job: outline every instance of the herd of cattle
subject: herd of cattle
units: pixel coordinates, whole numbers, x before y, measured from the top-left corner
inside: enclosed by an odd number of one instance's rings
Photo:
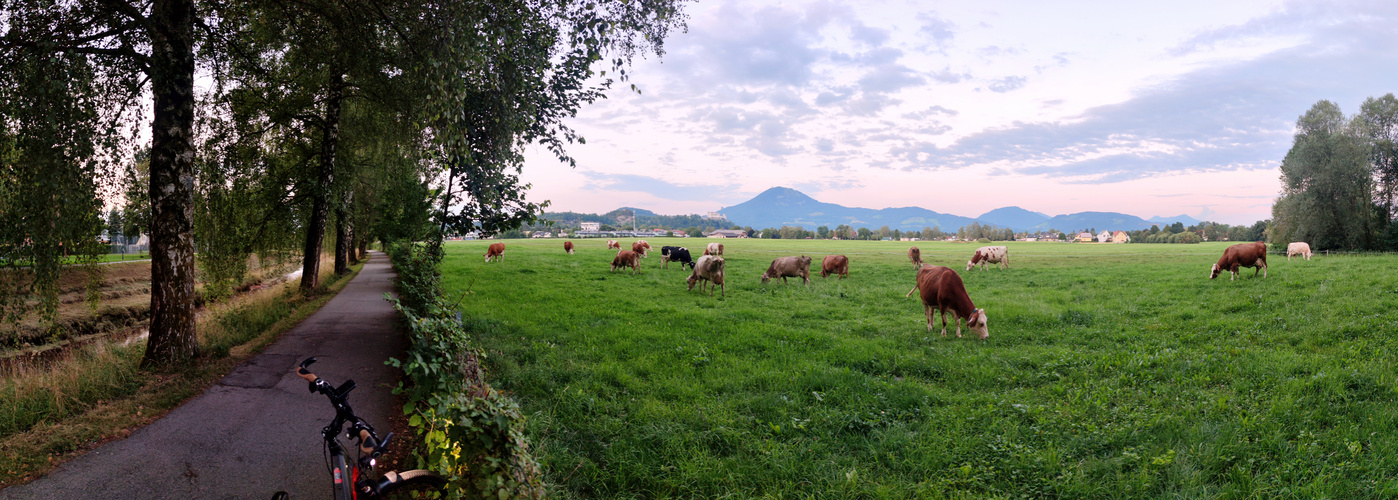
[[[915,286],[906,296],[919,292],[924,306],[928,332],[933,331],[934,313],[940,311],[942,322],[941,336],[946,336],[947,314],[951,312],[956,329],[956,336],[961,337],[961,324],[964,319],[967,328],[981,339],[989,338],[986,312],[974,306],[958,273],[945,266],[923,265],[919,248],[911,247],[906,255],[917,270]],[[712,287],[719,286],[721,296],[725,297],[723,243],[708,243],[697,261],[686,247],[661,246],[662,268],[668,268],[668,262],[677,262],[682,267],[689,266],[692,272],[686,281],[691,292],[698,283],[702,292],[706,284],[712,297]],[[1211,269],[1210,280],[1226,270],[1230,273],[1230,281],[1236,279],[1240,267],[1255,267],[1254,278],[1259,271],[1266,278],[1266,243],[1253,242],[1230,245]],[[811,258],[805,255],[775,258],[760,278],[764,284],[775,278],[801,278],[804,284],[809,284]],[[631,267],[633,276],[640,269],[639,259],[647,257],[653,247],[645,240],[638,240],[631,245],[631,250],[622,250],[620,242],[609,239],[606,248],[619,250],[611,264],[611,271]],[[966,266],[967,272],[979,265],[983,271],[993,263],[1002,271],[1010,266],[1007,246],[984,246],[976,249]],[[842,279],[848,278],[849,260],[846,255],[828,255],[822,260],[820,275],[825,278],[833,274]],[[1300,256],[1309,261],[1312,253],[1307,242],[1293,242],[1288,245],[1286,257]],[[489,244],[485,257],[486,263],[503,258],[504,244],[497,242]],[[574,244],[565,240],[564,249],[567,254],[573,254]]]

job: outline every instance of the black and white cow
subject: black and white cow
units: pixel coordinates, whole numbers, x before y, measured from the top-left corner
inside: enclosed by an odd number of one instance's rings
[[[693,270],[695,264],[688,249],[683,247],[669,246],[662,246],[661,251],[663,268],[668,268],[668,261],[680,262],[682,270],[686,264]]]

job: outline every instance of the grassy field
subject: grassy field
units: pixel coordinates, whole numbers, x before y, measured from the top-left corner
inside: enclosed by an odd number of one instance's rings
[[[1393,497],[1398,494],[1398,344],[1398,255],[1319,256],[1307,263],[1272,254],[1269,278],[1206,279],[1226,243],[1186,245],[1010,243],[1010,270],[963,271],[976,244],[789,240],[726,240],[727,298],[685,291],[687,271],[659,269],[658,253],[645,260],[640,276],[607,271],[613,254],[600,240],[575,240],[577,255],[564,255],[560,240],[507,240],[503,262],[483,264],[486,242],[450,243],[443,275],[489,357],[494,384],[517,396],[530,419],[529,431],[554,493],[563,497],[883,497],[1258,498]],[[990,338],[983,341],[928,334],[919,300],[903,296],[913,287],[915,270],[904,254],[910,245],[920,246],[924,261],[958,269],[975,304],[988,312]],[[849,280],[814,278],[811,287],[757,279],[775,256],[812,255],[817,274],[821,257],[834,252],[851,257]],[[651,239],[652,245],[677,244],[696,249],[713,240]]]

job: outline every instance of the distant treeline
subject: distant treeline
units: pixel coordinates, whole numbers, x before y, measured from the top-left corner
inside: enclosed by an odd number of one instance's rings
[[[1061,231],[1057,229],[1035,232],[1016,232],[1011,229],[977,222],[959,228],[954,232],[943,231],[940,227],[926,227],[919,231],[893,229],[886,225],[873,229],[842,224],[832,228],[822,225],[810,231],[799,225],[767,228],[761,230],[733,225],[695,215],[665,216],[638,209],[636,227],[642,229],[662,229],[695,237],[714,229],[744,230],[750,237],[766,239],[819,239],[870,240],[914,238],[925,241],[953,239],[968,241],[1011,241],[1031,237],[1072,242],[1079,232],[1087,232],[1095,236],[1099,233],[1095,227]],[[1132,243],[1199,243],[1203,241],[1264,241],[1272,221],[1266,220],[1249,225],[1231,225],[1206,221],[1189,227],[1179,222],[1147,229],[1126,231]],[[539,222],[499,234],[500,238],[524,238],[534,230],[565,234],[578,230],[582,222],[599,222],[601,231],[631,229],[632,209],[620,209],[600,215],[572,212],[546,213]]]
[[[725,220],[713,220],[697,214],[685,215],[660,215],[649,211],[624,208],[601,214],[570,212],[545,212],[534,224],[526,224],[517,229],[500,233],[499,238],[521,238],[534,231],[545,231],[565,234],[580,230],[582,222],[596,222],[601,224],[601,231],[633,229],[633,213],[635,218],[634,227],[638,229],[662,229],[678,233],[685,233],[696,237],[715,229],[744,229]]]
[[[926,227],[920,231],[902,231],[885,225],[877,229],[839,225],[832,229],[827,226],[819,226],[813,232],[801,226],[785,226],[758,231],[751,236],[766,239],[822,239],[871,240],[913,238],[926,241],[946,239],[952,237],[958,240],[1010,241],[1030,237],[1068,241],[1073,240],[1078,232],[1089,232],[1095,237],[1099,232],[1094,228],[1084,228],[1065,232],[1054,229],[1037,233],[1019,232],[989,224],[974,223],[961,227],[954,233],[943,232],[939,227]],[[1126,232],[1133,243],[1196,243],[1223,239],[1231,241],[1260,241],[1264,239],[1270,221],[1259,221],[1251,225],[1240,225],[1236,226],[1206,221],[1196,225],[1186,227],[1181,223]]]

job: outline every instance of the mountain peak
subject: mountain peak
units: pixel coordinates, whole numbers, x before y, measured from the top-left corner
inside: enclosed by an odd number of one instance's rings
[[[752,199],[764,203],[775,203],[787,205],[810,203],[820,203],[807,195],[795,189],[781,186],[776,186],[764,191]]]

